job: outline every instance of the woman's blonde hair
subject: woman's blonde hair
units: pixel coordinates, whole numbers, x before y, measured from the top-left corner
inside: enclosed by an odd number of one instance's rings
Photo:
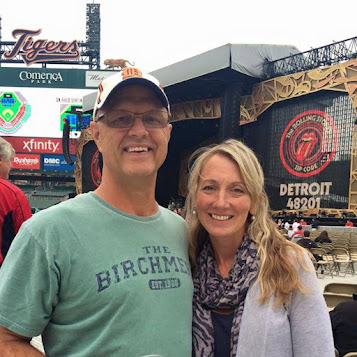
[[[261,289],[260,303],[265,303],[270,296],[277,295],[276,306],[289,301],[290,293],[296,289],[304,293],[305,289],[299,279],[297,261],[299,266],[308,271],[308,268],[304,257],[305,249],[285,239],[278,230],[275,223],[270,216],[268,199],[264,189],[264,176],[262,168],[254,152],[243,143],[232,138],[219,144],[199,149],[190,157],[191,164],[188,183],[188,194],[186,202],[187,217],[190,235],[189,240],[189,252],[192,265],[194,271],[198,255],[209,234],[198,220],[197,215],[193,213],[200,180],[200,174],[207,160],[217,154],[223,155],[233,161],[238,166],[242,178],[252,202],[252,210],[256,219],[251,220],[249,214],[246,226],[246,230],[251,238],[256,244],[261,263],[257,280]]]

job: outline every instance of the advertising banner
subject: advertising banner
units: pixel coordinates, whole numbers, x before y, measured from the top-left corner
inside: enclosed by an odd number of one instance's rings
[[[43,154],[45,155],[41,155],[42,166],[42,170],[45,171],[64,171],[73,172],[74,170],[75,165],[71,165],[67,164],[66,160],[65,160],[63,155],[55,155]],[[73,154],[71,157],[73,162],[75,162],[76,157]]]
[[[348,202],[352,132],[354,124],[355,117],[349,95],[336,92],[320,92],[273,105],[271,109],[261,115],[256,123],[250,124],[245,127],[246,142],[257,154],[263,166],[266,179],[266,189],[269,196],[271,206],[273,210],[302,210],[324,208],[348,208]]]
[[[92,91],[91,89],[35,88],[0,87],[0,135],[30,137],[41,137],[62,138],[63,126],[64,119],[67,119],[76,135],[72,135],[73,138],[79,137],[79,133],[81,129],[81,123],[77,123],[80,114],[82,110],[82,99],[84,95]],[[89,124],[90,116],[85,118],[87,126]]]
[[[86,69],[62,69],[40,68],[16,67],[18,68],[10,67],[0,67],[0,86],[19,87],[27,87],[34,88],[38,87],[55,88],[85,88]]]
[[[41,138],[25,137],[3,136],[4,139],[11,143],[16,153],[29,153],[52,154],[63,154],[62,139],[54,138]],[[69,151],[70,149],[70,154],[75,155],[76,153],[76,140],[70,140]]]
[[[88,70],[86,71],[85,82],[85,86],[88,88],[92,88],[97,89],[100,83],[105,79],[117,73],[119,73],[119,71],[112,71],[114,70],[108,71],[94,71]]]
[[[40,155],[36,154],[16,154],[16,155],[12,162],[12,169],[31,170],[40,170],[41,164]]]

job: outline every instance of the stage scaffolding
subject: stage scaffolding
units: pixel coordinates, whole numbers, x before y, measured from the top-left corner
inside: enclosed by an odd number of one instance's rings
[[[317,48],[304,52],[273,61],[266,61],[264,65],[264,72],[267,79],[309,70],[316,68],[333,65],[345,61],[357,58],[357,36],[349,39],[333,43],[329,45]]]

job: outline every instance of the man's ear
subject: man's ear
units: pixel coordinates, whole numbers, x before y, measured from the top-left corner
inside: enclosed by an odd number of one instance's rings
[[[168,140],[170,140],[171,136],[172,128],[173,128],[172,124],[168,124],[167,128],[168,130]]]
[[[101,140],[100,142],[101,136],[100,131],[98,127],[98,123],[92,121],[90,124],[90,126],[92,137],[95,142],[97,146],[99,151],[101,152]]]

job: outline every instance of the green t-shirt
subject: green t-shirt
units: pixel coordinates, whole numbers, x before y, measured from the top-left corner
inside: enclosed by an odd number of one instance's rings
[[[138,217],[116,210],[92,193],[87,193],[36,214],[24,224],[14,241],[0,272],[0,324],[16,333],[30,337],[42,334],[47,356],[112,356],[135,357],[156,354],[168,357],[191,357],[192,294],[193,288],[187,252],[186,225],[182,218],[166,209],[159,206],[157,214],[150,217]]]

